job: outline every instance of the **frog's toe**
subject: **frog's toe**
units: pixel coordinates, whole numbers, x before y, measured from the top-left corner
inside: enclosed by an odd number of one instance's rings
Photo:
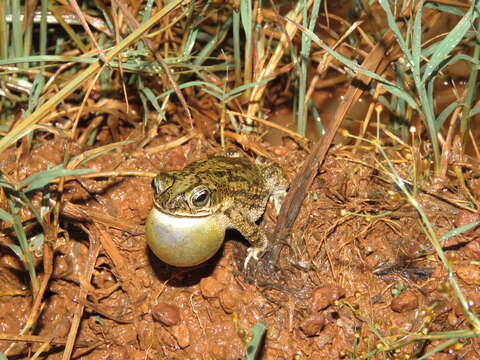
[[[248,266],[249,263],[252,258],[256,261],[260,260],[259,259],[259,256],[263,255],[263,254],[265,250],[265,246],[261,247],[251,247],[247,249],[247,255],[244,262],[244,270],[247,270]]]

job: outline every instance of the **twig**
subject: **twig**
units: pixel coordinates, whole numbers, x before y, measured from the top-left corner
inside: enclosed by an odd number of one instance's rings
[[[83,229],[89,236],[90,245],[88,254],[85,274],[83,278],[80,282],[80,289],[78,297],[79,300],[85,300],[87,296],[87,292],[84,288],[83,283],[90,283],[100,247],[100,243],[96,237],[87,229],[84,226]],[[69,360],[71,357],[83,312],[85,306],[81,304],[78,304],[74,312],[72,323],[67,339],[67,342],[63,353],[62,360]]]
[[[28,335],[6,334],[0,334],[0,340],[5,341],[25,342],[36,343],[42,343],[49,342],[55,345],[66,345],[66,340],[61,338],[55,337],[35,335]],[[93,345],[90,343],[82,342],[78,342],[75,346],[82,347],[87,347]]]

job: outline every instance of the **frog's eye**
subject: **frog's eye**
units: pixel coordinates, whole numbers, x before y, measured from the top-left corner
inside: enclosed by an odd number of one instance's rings
[[[208,204],[210,199],[210,192],[207,188],[203,187],[198,187],[192,191],[191,201],[194,206],[198,208],[202,207]]]

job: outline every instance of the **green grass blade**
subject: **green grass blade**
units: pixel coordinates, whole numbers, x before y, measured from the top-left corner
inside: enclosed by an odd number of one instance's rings
[[[422,59],[421,55],[422,55],[421,49],[422,27],[422,17],[424,0],[421,0],[416,13],[415,16],[413,28],[412,49],[412,53],[413,71],[415,72],[416,76],[420,76],[420,66]]]
[[[26,188],[22,191],[26,192],[37,190],[42,188],[48,184],[54,179],[59,177],[68,176],[81,175],[97,171],[94,169],[67,169],[63,167],[63,163],[53,168],[42,171],[38,173],[32,175],[25,179],[19,184],[19,188]]]
[[[1,208],[0,209],[0,220],[1,220],[8,223],[13,223],[14,221],[13,217],[12,215]]]
[[[21,9],[19,0],[14,0],[11,2],[12,18],[12,27],[13,47],[15,56],[24,56],[23,49],[23,35],[21,23]]]
[[[199,53],[197,57],[196,57],[194,61],[194,65],[201,65],[223,41],[228,33],[232,24],[233,20],[230,16],[226,22],[222,25],[220,29],[208,42]]]
[[[248,84],[241,85],[240,87],[234,89],[230,92],[225,95],[224,96],[222,100],[225,103],[227,103],[239,96],[245,91],[253,87],[267,82],[273,80],[273,78],[268,78],[270,79],[266,79],[252,83]]]
[[[133,140],[127,140],[125,141],[124,141],[113,143],[103,146],[101,152],[96,149],[90,150],[85,153],[82,154],[74,157],[69,160],[69,164],[76,161],[80,156],[84,156],[84,158],[75,165],[77,166],[81,165],[101,155],[103,155],[110,151],[121,148],[123,146],[130,144],[134,142]]]
[[[196,42],[199,31],[198,27],[194,29],[192,29],[188,35],[183,51],[183,56],[185,57],[189,57],[191,54],[194,46]]]
[[[319,112],[314,103],[310,98],[308,101],[309,109],[312,114],[314,123],[319,135],[324,135],[326,131],[324,126]]]
[[[7,41],[9,33],[8,30],[7,24],[5,20],[6,18],[6,10],[7,2],[3,0],[1,0],[0,3],[0,60],[8,57],[8,52]]]
[[[255,82],[242,85],[233,89],[229,92],[225,94],[226,97],[230,97],[243,92],[248,89],[256,86],[261,85],[270,81],[274,79],[273,77],[265,79]]]
[[[141,91],[143,92],[145,96],[152,105],[157,112],[157,113],[161,113],[162,112],[160,104],[159,105],[158,100],[157,98],[151,89],[146,87],[141,87],[140,90]]]
[[[480,225],[480,221],[476,221],[454,229],[448,232],[442,236],[437,241],[442,242],[446,240],[451,237],[459,235],[464,232],[472,229]]]
[[[30,114],[34,109],[39,99],[45,85],[45,78],[42,72],[41,72],[36,75],[33,84],[28,101],[28,107],[27,114]]]
[[[251,82],[253,69],[252,68],[253,61],[252,57],[253,51],[253,47],[252,32],[253,28],[252,9],[252,0],[240,0],[240,15],[241,21],[245,34],[244,61],[244,77],[243,82],[247,83]]]
[[[194,86],[204,86],[212,89],[217,92],[214,96],[217,98],[222,99],[224,94],[223,89],[211,83],[203,81],[199,81],[195,80],[197,81],[192,81],[184,83],[179,85],[179,88],[182,89]],[[171,89],[157,96],[157,99],[159,99],[172,94],[176,91],[173,89]],[[206,91],[206,88],[202,90]]]
[[[480,45],[477,38],[477,40],[475,43],[473,57],[477,64],[472,64],[468,81],[467,86],[467,93],[465,97],[464,106],[460,122],[460,130],[461,138],[463,146],[466,146],[467,136],[468,131],[470,128],[470,110],[475,101],[475,97],[477,85],[478,78],[478,62],[480,59]]]
[[[425,83],[428,78],[436,71],[438,66],[443,62],[446,57],[459,43],[463,38],[472,25],[474,18],[474,5],[465,14],[456,25],[440,43],[438,47],[436,48],[429,61],[425,68],[422,78],[422,82]]]
[[[470,116],[472,117],[480,113],[480,106],[476,106],[478,107],[474,107],[470,112]]]
[[[73,62],[89,64],[94,64],[98,62],[98,58],[86,57],[76,57],[74,56],[70,57],[51,55],[44,55],[40,56],[30,56],[14,58],[9,58],[4,60],[0,60],[0,65],[12,65],[33,62],[40,62],[44,63],[49,62]],[[148,61],[143,61],[139,59],[140,54],[137,56],[130,54],[129,55],[132,60],[125,62],[120,62],[113,58],[108,64],[110,68],[119,68],[120,65],[124,70],[128,70],[134,72],[157,73],[158,72],[152,68],[156,63]],[[193,66],[192,64],[184,63],[178,63],[179,58],[168,58],[164,61],[170,65],[176,65],[205,70],[217,68],[221,70],[226,66],[222,67],[220,66],[224,64],[218,64],[210,66]],[[39,68],[48,67],[57,67],[58,63],[49,63],[49,64]],[[11,70],[9,71],[2,71],[0,74],[16,73],[19,70]]]
[[[478,59],[475,60],[474,58],[468,55],[464,54],[455,54],[455,55],[448,57],[445,58],[441,63],[438,68],[435,72],[431,79],[428,81],[432,81],[433,77],[445,68],[450,65],[458,61],[463,60],[464,60],[476,66],[480,65]],[[427,66],[428,65],[423,66],[426,68]]]
[[[458,330],[454,330],[442,332],[431,332],[425,335],[413,334],[412,335],[417,339],[430,339],[434,340],[443,339],[449,339],[454,338],[458,339],[463,338],[478,337],[478,332],[470,330],[464,329],[460,329]]]
[[[252,5],[251,0],[241,0],[240,3],[240,13],[242,25],[245,33],[246,38],[246,42],[251,41],[252,35]]]
[[[40,32],[40,41],[39,54],[42,55],[46,55],[47,53],[47,18],[48,4],[48,0],[41,0],[41,11]],[[45,63],[41,63],[42,66]]]
[[[42,55],[40,56],[29,56],[11,57],[7,59],[0,60],[0,65],[12,65],[24,63],[29,62],[39,61],[44,62],[73,62],[91,64],[95,63],[99,59],[88,57],[78,57],[74,56],[70,57],[63,56],[49,55]],[[51,65],[55,66],[56,64]]]
[[[311,47],[311,39],[304,31],[301,36],[301,46],[300,55],[299,74],[298,107],[297,128],[297,132],[303,136],[305,135],[306,131],[308,109],[306,100],[307,84],[307,70],[309,63],[309,58]],[[303,2],[304,9],[303,24],[309,31],[313,32],[315,28],[320,10],[321,0],[314,0],[311,12],[310,22],[308,18],[308,10],[307,1],[305,0]]]
[[[311,43],[311,39],[302,31],[301,38],[300,61],[297,66],[298,76],[298,82],[299,82],[297,95],[298,99],[296,102],[297,107],[296,111],[297,115],[297,131],[300,135],[305,136],[307,119],[307,112],[305,108],[305,97],[307,89],[307,74],[308,58],[309,44]],[[306,0],[302,0],[303,12],[303,26],[311,31],[312,31],[308,25],[308,9]]]
[[[225,98],[223,94],[219,94],[209,89],[202,89],[202,91],[203,91],[218,99],[219,101],[224,102],[225,102]]]
[[[0,187],[1,187],[5,188],[9,190],[16,191],[15,185],[14,187],[11,183],[10,183],[6,181],[2,178],[1,171],[0,174]]]
[[[437,131],[438,131],[442,128],[445,121],[451,114],[460,104],[456,102],[453,102],[446,107],[437,118],[435,121],[435,123]]]
[[[39,284],[33,260],[33,257],[29,247],[27,237],[20,219],[17,215],[13,215],[13,227],[17,237],[19,243],[22,250],[22,255],[21,259],[27,269],[28,270],[32,286],[33,293],[36,294],[39,288]],[[9,199],[7,199],[11,213],[14,214],[17,212],[16,208],[13,202]]]
[[[401,49],[407,63],[413,68],[414,64],[413,63],[412,56],[404,39],[399,28],[396,23],[395,18],[391,10],[390,5],[388,0],[379,0],[380,4],[384,10],[387,17],[388,25],[390,29],[394,34]]]
[[[142,23],[146,23],[151,16],[154,3],[154,1],[152,0],[148,0],[143,10],[143,16],[141,22]],[[136,48],[140,51],[144,51],[146,48],[144,41],[140,41],[136,44]]]
[[[417,359],[420,360],[427,359],[431,356],[454,344],[459,340],[455,338],[448,340],[438,345],[431,350],[426,353]]]
[[[255,360],[258,353],[259,352],[263,337],[266,331],[266,327],[264,323],[262,322],[257,322],[252,329],[253,336],[252,340],[248,343],[246,350],[246,354],[244,358],[244,360]]]
[[[460,9],[457,7],[450,5],[443,4],[437,3],[429,2],[424,6],[430,8],[431,8],[435,10],[455,15],[460,16],[460,17],[465,15],[465,12]]]
[[[155,4],[155,1],[153,0],[148,0],[144,8],[143,7],[143,12],[142,23],[143,23],[147,22],[150,17],[151,17],[154,4]]]
[[[15,244],[6,244],[7,247],[10,248],[13,253],[20,259],[24,258],[23,257],[23,255],[21,247]]]

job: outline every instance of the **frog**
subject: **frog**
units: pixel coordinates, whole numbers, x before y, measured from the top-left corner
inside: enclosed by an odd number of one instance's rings
[[[213,257],[223,243],[226,229],[236,229],[250,244],[243,266],[245,270],[252,259],[258,260],[267,248],[268,238],[264,230],[256,223],[264,214],[268,201],[272,198],[277,215],[289,185],[288,180],[280,165],[264,157],[259,157],[253,162],[234,149],[223,152],[215,153],[205,158],[192,162],[182,170],[161,171],[153,180],[154,204],[146,223],[146,232],[147,242],[156,256],[168,264],[181,267],[198,265]]]

